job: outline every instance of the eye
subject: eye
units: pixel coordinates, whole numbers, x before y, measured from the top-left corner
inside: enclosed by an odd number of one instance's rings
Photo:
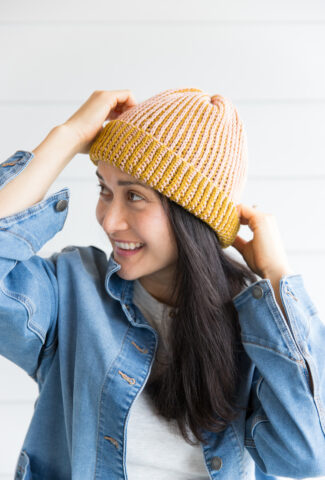
[[[105,189],[105,187],[99,183],[98,182],[97,187],[99,187],[100,191],[100,194],[103,194],[103,189]]]
[[[131,191],[130,192],[129,191],[130,195],[134,195],[138,197],[139,199],[143,200],[143,198],[136,193]]]
[[[103,193],[103,189],[105,189],[105,186],[101,185],[103,184],[98,183],[97,186],[100,190],[100,194],[105,195],[103,196],[108,196]],[[138,197],[139,199],[143,200],[143,198],[141,196],[134,192],[130,191],[127,192],[131,195],[134,195]]]

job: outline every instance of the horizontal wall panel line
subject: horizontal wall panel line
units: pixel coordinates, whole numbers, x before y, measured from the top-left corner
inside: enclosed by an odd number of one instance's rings
[[[16,399],[18,398],[12,399],[0,400],[0,409],[2,405],[3,406],[10,405],[8,406],[25,405],[29,405],[27,406],[34,405],[34,404],[38,395],[36,395],[35,400],[34,400]]]
[[[281,26],[288,27],[296,25],[325,25],[325,20],[240,20],[213,20],[209,19],[199,20],[179,20],[167,19],[163,20],[151,19],[146,20],[35,20],[0,21],[0,27],[34,26],[33,27],[48,25],[59,26],[57,25],[68,26],[90,26],[94,25],[113,26],[128,26],[132,25],[147,26],[163,25],[176,26],[201,26],[199,25],[224,26],[232,25],[241,26],[251,25],[266,26]]]
[[[249,173],[247,177],[251,180],[258,181],[289,181],[287,182],[296,181],[304,181],[308,182],[313,181],[324,181],[325,179],[325,175],[308,175],[304,174],[300,175],[291,175],[293,174],[287,175],[256,175],[253,173]]]
[[[250,99],[237,98],[232,96],[231,99],[233,103],[237,104],[249,105],[271,105],[275,104],[282,105],[291,104],[289,105],[302,104],[314,104],[325,103],[325,97],[319,98],[289,98],[285,99],[277,98],[248,98]],[[28,106],[38,107],[49,106],[67,106],[71,105],[73,106],[81,104],[86,101],[86,97],[82,99],[64,100],[37,100],[39,99],[31,100],[0,100],[0,106]],[[89,97],[96,89],[95,85],[93,91],[89,91]],[[139,98],[137,102],[141,101]]]
[[[321,45],[325,43],[325,30],[323,25],[301,25],[264,27],[260,22],[253,25],[235,24],[198,26],[187,24],[178,27],[148,23],[143,27],[132,24],[119,26],[114,22],[111,27],[100,24],[80,27],[61,24],[57,26],[42,24],[38,26],[2,27],[0,31],[3,56],[2,69],[6,74],[1,76],[1,100],[31,100],[38,99],[67,100],[83,98],[95,84],[107,87],[124,85],[128,82],[136,84],[137,100],[148,96],[148,90],[153,94],[167,86],[182,86],[190,80],[191,85],[203,85],[215,95],[216,90],[229,93],[233,99],[265,98],[308,98],[317,99],[325,97],[325,84]],[[115,38],[119,39],[118,48],[111,49],[108,62],[100,62],[107,49],[107,45],[114,45]],[[153,82],[148,82],[148,64],[151,71],[160,72]],[[165,64],[174,72],[172,78],[166,72]],[[19,65],[18,74],[13,66],[13,58],[15,65]],[[54,64],[51,57],[57,60]],[[25,72],[33,72],[26,76]]]
[[[315,249],[311,250],[305,249],[292,249],[288,247],[289,248],[286,248],[287,253],[291,255],[306,255],[310,256],[310,255],[314,256],[319,255],[325,255],[325,248],[323,249]]]

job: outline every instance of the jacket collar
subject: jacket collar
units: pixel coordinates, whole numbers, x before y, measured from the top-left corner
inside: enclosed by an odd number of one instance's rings
[[[114,252],[112,252],[108,260],[107,269],[105,279],[105,288],[108,294],[113,298],[119,301],[126,308],[125,312],[129,321],[133,324],[139,324],[150,325],[149,323],[142,314],[138,307],[132,303],[134,288],[134,280],[126,280],[119,277],[117,273],[121,268],[121,266],[113,257]]]
[[[114,252],[112,251],[108,260],[108,262],[105,280],[105,287],[110,296],[121,301],[123,297],[123,293],[127,288],[127,281],[121,278],[116,273],[121,269],[121,265],[113,258]]]
[[[112,251],[110,256],[108,262],[105,280],[105,286],[106,290],[110,296],[124,304],[129,305],[132,303],[134,285],[134,281],[127,280],[120,278],[116,273],[121,269],[121,265],[113,258],[114,252]]]

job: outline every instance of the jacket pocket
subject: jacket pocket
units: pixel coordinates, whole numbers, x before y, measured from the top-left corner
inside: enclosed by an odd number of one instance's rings
[[[18,460],[15,473],[14,480],[33,480],[32,478],[32,474],[30,464],[30,460],[28,455],[25,450],[22,450],[18,459]]]

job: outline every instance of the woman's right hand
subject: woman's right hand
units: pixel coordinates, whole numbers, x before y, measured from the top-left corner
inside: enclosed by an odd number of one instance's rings
[[[136,102],[132,93],[130,90],[114,90],[110,91],[102,90],[95,90],[87,100],[63,125],[71,131],[76,142],[76,153],[89,153],[90,147],[96,137],[101,131],[103,127],[103,123],[107,120],[117,119],[120,114],[136,105]]]

